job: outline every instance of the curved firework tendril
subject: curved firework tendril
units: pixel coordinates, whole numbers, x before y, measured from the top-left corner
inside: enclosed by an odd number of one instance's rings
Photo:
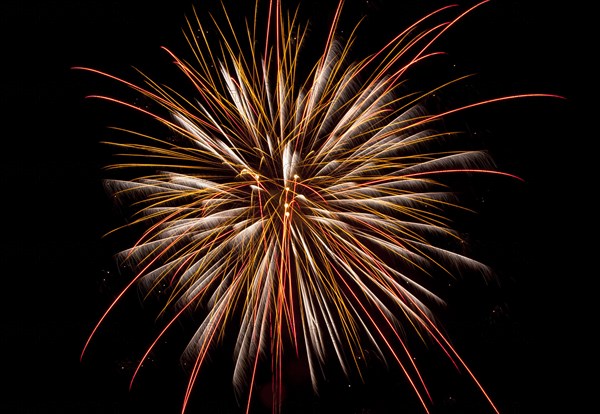
[[[167,126],[178,135],[177,141],[135,133],[147,143],[111,143],[133,157],[131,162],[110,167],[153,169],[156,173],[129,180],[107,180],[107,188],[116,195],[132,199],[139,212],[132,224],[146,224],[146,232],[121,256],[139,265],[138,273],[102,316],[84,347],[84,351],[104,319],[131,287],[140,283],[151,292],[162,284],[170,287],[163,312],[175,311],[141,360],[145,359],[168,329],[188,311],[202,314],[203,320],[184,352],[193,362],[182,410],[186,409],[192,388],[211,348],[226,334],[226,328],[238,324],[233,382],[239,393],[247,392],[248,412],[261,354],[271,355],[274,412],[281,410],[282,358],[287,345],[306,358],[315,390],[330,351],[345,373],[361,372],[361,355],[367,345],[384,358],[396,360],[427,413],[433,401],[405,340],[405,326],[436,343],[455,366],[467,372],[495,412],[499,412],[478,381],[438,327],[426,303],[443,301],[421,281],[433,267],[449,272],[460,266],[487,273],[484,265],[434,242],[440,238],[459,239],[459,235],[449,227],[443,211],[456,206],[449,191],[434,180],[442,174],[475,172],[508,175],[494,170],[491,160],[481,151],[431,151],[432,145],[453,134],[433,131],[434,121],[467,108],[509,99],[546,95],[538,94],[501,97],[430,115],[419,104],[438,89],[423,94],[399,95],[398,90],[408,69],[436,54],[430,47],[447,30],[484,1],[442,23],[430,23],[454,9],[451,5],[430,13],[403,31],[376,53],[354,64],[345,64],[355,33],[345,44],[335,39],[343,2],[339,2],[323,52],[304,83],[298,86],[299,51],[308,32],[297,25],[297,14],[284,14],[279,0],[270,0],[266,32],[257,27],[258,5],[253,24],[246,25],[247,45],[238,35],[225,10],[228,26],[215,25],[220,37],[216,47],[207,36],[196,13],[188,23],[187,39],[196,60],[191,64],[165,49],[199,95],[192,101],[146,77],[143,87],[94,69],[81,68],[119,81],[156,103],[167,116],[112,97],[93,96],[132,108]],[[263,37],[264,49],[257,46]]]

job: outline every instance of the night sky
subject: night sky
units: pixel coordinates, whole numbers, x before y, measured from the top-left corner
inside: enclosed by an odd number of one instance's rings
[[[127,386],[135,364],[158,329],[153,322],[153,304],[144,302],[133,292],[107,321],[81,362],[80,353],[92,327],[127,280],[117,270],[112,258],[125,241],[102,235],[124,222],[102,189],[103,167],[111,162],[111,151],[99,142],[110,137],[108,127],[128,120],[126,110],[84,98],[91,94],[112,94],[115,84],[71,67],[85,65],[134,80],[132,66],[140,67],[158,78],[171,61],[159,47],[185,50],[182,28],[194,2],[190,0],[172,0],[167,2],[78,0],[28,1],[7,0],[0,5],[3,32],[1,98],[3,103],[2,182],[4,212],[2,245],[3,293],[1,304],[3,379],[0,413],[176,413],[180,409],[187,378],[179,365],[179,355],[188,338],[175,332],[153,357],[130,392]],[[485,107],[453,119],[456,124],[479,134],[501,170],[521,176],[525,181],[475,180],[474,193],[479,213],[460,224],[473,244],[473,254],[496,271],[500,284],[487,285],[476,279],[461,281],[449,295],[447,311],[441,318],[452,341],[504,414],[541,413],[548,407],[564,408],[555,412],[580,412],[575,357],[584,354],[578,315],[588,315],[589,301],[575,302],[572,297],[588,289],[573,245],[584,244],[571,233],[573,227],[586,226],[585,208],[573,217],[571,203],[588,204],[587,195],[580,195],[571,180],[586,174],[585,166],[572,162],[585,154],[592,138],[582,132],[580,93],[575,86],[582,81],[584,25],[575,25],[575,8],[543,1],[493,0],[468,17],[439,44],[449,55],[439,63],[446,74],[477,73],[464,87],[457,101],[524,93],[560,94],[568,99],[537,99]],[[352,385],[333,377],[318,399],[301,384],[290,384],[290,413],[419,413],[423,412],[399,372],[372,371],[366,385]],[[372,52],[376,46],[445,1],[360,0],[347,2],[351,14],[367,16],[357,51]],[[434,356],[425,365],[429,381],[439,397],[434,413],[484,413],[486,407],[468,379],[435,370],[443,359]],[[215,362],[204,371],[188,413],[239,413],[231,390],[227,355],[215,354]],[[315,36],[328,20],[335,1],[302,1],[305,15],[313,14]],[[213,1],[198,2],[198,11],[205,13],[219,6]],[[259,400],[254,413],[264,412]],[[426,350],[416,353],[427,361]]]

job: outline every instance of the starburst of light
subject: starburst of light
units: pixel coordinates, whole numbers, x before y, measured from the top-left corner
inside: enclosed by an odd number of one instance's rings
[[[145,76],[142,86],[91,68],[79,68],[119,81],[155,104],[152,110],[109,96],[93,96],[134,109],[172,130],[165,138],[128,130],[134,137],[130,142],[110,142],[132,160],[109,167],[143,172],[130,179],[112,179],[105,181],[110,192],[138,210],[130,224],[146,228],[136,244],[119,255],[137,265],[137,273],[100,319],[83,350],[111,310],[134,285],[142,285],[151,293],[163,288],[165,326],[140,360],[144,361],[175,322],[191,311],[202,319],[184,353],[192,365],[182,410],[186,408],[192,389],[211,348],[225,335],[237,334],[233,382],[239,394],[247,393],[248,412],[257,370],[263,354],[271,357],[274,410],[281,410],[282,360],[288,349],[306,358],[315,390],[326,364],[335,360],[346,374],[363,371],[364,349],[371,349],[383,359],[396,361],[427,413],[431,404],[431,395],[405,338],[409,330],[437,345],[458,368],[467,372],[494,410],[498,411],[486,392],[437,325],[429,305],[444,301],[426,284],[427,276],[438,268],[450,274],[463,266],[487,275],[487,267],[446,246],[461,237],[449,225],[444,213],[451,208],[462,208],[437,178],[448,174],[473,173],[512,175],[496,171],[490,158],[482,151],[439,149],[441,142],[451,141],[454,133],[436,131],[436,121],[468,108],[510,99],[548,95],[536,94],[500,97],[432,114],[420,103],[447,84],[420,94],[399,92],[408,72],[437,54],[432,48],[437,39],[484,1],[439,23],[439,18],[455,11],[455,5],[437,9],[401,32],[380,50],[358,62],[347,63],[355,33],[344,43],[336,35],[343,4],[340,0],[320,56],[305,79],[299,78],[307,29],[298,24],[298,13],[285,13],[279,1],[269,1],[266,27],[261,27],[259,6],[242,36],[225,11],[226,25],[214,24],[220,40],[210,39],[196,12],[188,22],[187,40],[194,54],[191,63],[165,49],[192,87],[197,96],[186,96]]]

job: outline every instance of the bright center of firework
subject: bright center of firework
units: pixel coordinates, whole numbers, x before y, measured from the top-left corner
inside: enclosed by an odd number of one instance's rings
[[[254,182],[251,186],[254,193],[254,201],[259,210],[261,219],[273,218],[272,219],[278,218],[283,221],[287,219],[291,218],[294,208],[297,204],[297,185],[298,175],[294,175],[293,181],[278,179],[270,179],[253,173]]]

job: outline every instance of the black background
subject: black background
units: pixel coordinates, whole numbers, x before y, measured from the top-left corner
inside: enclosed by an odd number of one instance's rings
[[[2,230],[2,334],[3,380],[0,411],[6,413],[179,413],[186,380],[177,360],[178,342],[164,346],[130,392],[127,387],[132,367],[157,328],[138,296],[129,295],[100,333],[81,362],[79,356],[92,327],[126,280],[115,271],[111,256],[119,246],[119,240],[101,237],[122,221],[102,190],[103,166],[111,161],[109,151],[98,143],[110,135],[107,127],[126,119],[125,111],[84,98],[95,93],[110,95],[114,84],[70,68],[83,65],[127,77],[134,65],[157,75],[169,60],[159,46],[185,47],[180,29],[192,6],[191,0],[172,0],[168,2],[74,0],[21,2],[8,0],[0,5],[3,32],[1,97],[3,105],[2,180],[4,215]],[[567,99],[534,99],[486,107],[461,116],[466,128],[478,131],[501,169],[524,177],[525,183],[493,180],[478,184],[480,214],[462,226],[468,230],[476,255],[496,270],[503,287],[466,283],[451,295],[445,320],[451,339],[505,414],[541,412],[551,407],[573,413],[582,401],[575,372],[585,348],[580,326],[590,304],[583,297],[589,282],[579,270],[586,256],[573,248],[587,244],[572,229],[592,229],[584,211],[591,198],[578,187],[590,168],[583,160],[592,138],[584,132],[583,95],[574,85],[584,85],[586,38],[574,4],[508,0],[490,2],[468,17],[442,40],[438,49],[448,52],[444,68],[479,75],[463,89],[466,100],[524,93],[552,93]],[[394,413],[421,412],[409,388],[391,373],[352,390],[331,383],[319,399],[297,391],[297,412]],[[374,0],[348,2],[347,18],[365,14],[364,35],[355,50],[367,52],[443,2]],[[216,365],[206,370],[189,412],[236,412],[227,370]],[[435,373],[429,380],[441,396],[433,412],[487,412],[469,382]],[[330,19],[333,2],[302,1],[305,13],[312,16],[315,34]],[[204,13],[219,6],[213,1],[197,5]]]

